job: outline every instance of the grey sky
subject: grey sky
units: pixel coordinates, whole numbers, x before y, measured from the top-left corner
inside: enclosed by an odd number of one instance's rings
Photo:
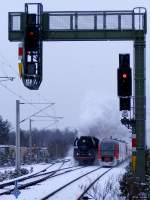
[[[120,119],[117,92],[116,78],[118,63],[118,53],[131,53],[131,68],[133,64],[132,60],[133,52],[132,42],[44,42],[43,57],[43,81],[39,90],[37,91],[30,91],[23,86],[22,81],[17,79],[13,82],[0,82],[26,99],[33,102],[41,101],[51,101],[57,103],[54,107],[58,116],[63,116],[64,118],[58,125],[59,128],[70,127],[77,128],[93,120],[95,116],[100,115],[104,107],[107,106],[110,110],[110,114],[118,117],[118,124]],[[24,2],[39,2],[43,3],[44,11],[65,10],[131,10],[135,7],[140,6],[146,7],[148,11],[148,19],[150,18],[149,14],[150,4],[149,0],[128,0],[124,1],[116,0],[107,0],[103,1],[99,0],[44,0],[39,1],[5,0],[1,6],[1,16],[0,20],[1,34],[0,40],[1,44],[0,53],[0,75],[3,76],[7,75],[16,77],[16,72],[18,72],[18,43],[13,43],[8,41],[8,12],[24,11]],[[15,125],[15,102],[18,98],[9,92],[4,88],[0,86],[0,94],[1,98],[0,102],[1,110],[0,114],[11,122],[14,127]],[[148,25],[147,42],[147,58],[146,62],[147,66],[147,108],[150,109],[149,102],[150,93],[149,92],[149,76],[150,72],[149,67],[150,60],[149,29]],[[21,108],[21,120],[37,110],[27,105],[23,105]],[[47,126],[49,122],[36,122],[32,125],[35,127],[42,128]],[[22,128],[28,129],[28,121],[22,125]],[[49,114],[54,115],[54,110],[48,109]]]

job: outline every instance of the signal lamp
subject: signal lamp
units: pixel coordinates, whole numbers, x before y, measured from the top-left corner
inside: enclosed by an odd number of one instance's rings
[[[119,54],[119,67],[117,73],[117,80],[118,92],[118,96],[123,97],[128,97],[132,95],[132,75],[130,65],[130,59],[129,54]]]

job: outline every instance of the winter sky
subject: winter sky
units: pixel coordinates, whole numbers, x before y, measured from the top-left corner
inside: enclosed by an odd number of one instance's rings
[[[14,81],[0,82],[1,110],[0,115],[2,115],[4,119],[8,119],[14,128],[15,126],[15,101],[20,97],[25,99],[29,102],[56,102],[52,109],[48,109],[47,112],[50,115],[55,115],[64,117],[57,125],[58,128],[70,127],[71,128],[78,128],[94,121],[95,118],[102,117],[102,113],[107,109],[111,117],[119,123],[120,116],[119,109],[119,104],[117,94],[117,83],[118,53],[130,53],[131,57],[131,68],[133,65],[133,42],[48,42],[44,42],[43,49],[43,81],[39,90],[37,91],[31,91],[25,88],[18,76],[18,43],[8,41],[8,12],[19,12],[24,11],[24,3],[31,2],[42,2],[44,11],[87,10],[103,10],[131,10],[135,7],[145,7],[148,11],[148,20],[150,19],[149,14],[150,4],[149,0],[128,0],[124,1],[114,0],[62,0],[25,1],[21,0],[6,0],[1,4],[0,11],[1,15],[0,20],[0,25],[1,29],[0,34],[0,42],[1,46],[0,51],[0,76],[12,76],[16,77]],[[147,38],[146,61],[147,83],[146,87],[147,91],[147,125],[150,119],[149,116],[150,85],[149,78],[150,71],[149,66],[150,61],[149,24],[148,27]],[[40,104],[36,109],[26,104],[21,106],[21,120],[27,117],[42,107]],[[49,122],[35,121],[32,126],[39,128],[43,128],[49,125]],[[29,124],[28,120],[20,126],[28,130]],[[22,98],[20,102],[24,102]]]

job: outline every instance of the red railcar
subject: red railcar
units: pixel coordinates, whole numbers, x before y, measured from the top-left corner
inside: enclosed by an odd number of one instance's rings
[[[100,142],[98,150],[98,158],[102,166],[114,166],[123,161],[127,159],[129,154],[128,153],[128,147],[126,142],[121,140],[109,138],[110,139],[104,139]]]

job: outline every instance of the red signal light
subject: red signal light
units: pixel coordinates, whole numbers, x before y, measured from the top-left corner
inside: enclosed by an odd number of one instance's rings
[[[34,34],[34,32],[29,32],[28,34],[29,36],[33,36]]]
[[[122,76],[125,80],[127,77],[127,73],[123,73]]]

